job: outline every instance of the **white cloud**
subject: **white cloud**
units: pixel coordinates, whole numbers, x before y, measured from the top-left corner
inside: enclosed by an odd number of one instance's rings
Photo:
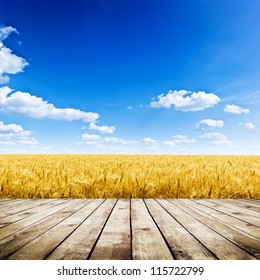
[[[7,113],[11,113],[28,116],[33,118],[40,119],[50,119],[70,121],[77,120],[82,120],[85,122],[93,122],[100,116],[96,113],[90,112],[85,112],[77,109],[69,108],[56,108],[53,104],[49,103],[41,98],[30,94],[31,93],[17,91],[9,95],[13,90],[6,86],[1,88],[0,89],[0,111]]]
[[[113,126],[98,126],[94,123],[96,122],[91,122],[89,126],[89,129],[94,130],[96,130],[100,132],[100,133],[104,133],[111,134],[115,131],[115,127]]]
[[[15,124],[5,124],[2,122],[0,122],[0,144],[5,145],[18,145],[16,144],[25,145],[34,145],[38,143],[37,139],[33,137],[31,137],[32,132],[31,131],[23,130],[22,126]]]
[[[143,143],[147,145],[157,145],[158,143],[156,140],[148,137],[143,139]]]
[[[163,107],[165,108],[169,108],[174,105],[176,110],[187,111],[199,111],[211,107],[221,101],[221,99],[216,95],[212,93],[206,93],[202,91],[196,92],[198,93],[184,90],[178,90],[180,91],[174,90],[175,91],[170,90],[166,95],[162,94],[157,97],[158,99],[157,101],[153,101],[149,104],[154,108],[159,108]]]
[[[0,122],[0,131],[8,131],[15,132],[15,133],[23,131],[23,129],[20,125],[12,124],[6,125],[2,122]]]
[[[224,126],[224,121],[220,120],[206,119],[200,121],[199,122],[196,126],[197,129],[203,129],[208,127],[213,128],[220,128]]]
[[[200,136],[201,139],[206,139],[211,140],[210,143],[216,145],[221,145],[232,144],[233,142],[231,140],[227,139],[226,135],[220,133],[216,133],[215,132],[211,133],[206,133]]]
[[[17,29],[10,26],[6,27],[4,27],[0,26],[0,42],[4,41],[12,32],[14,32],[18,34],[18,33]]]
[[[133,109],[133,106],[127,106],[126,108],[129,110]]]
[[[108,143],[117,144],[121,144],[125,145],[134,144],[138,143],[140,141],[131,140],[127,140],[121,139],[114,137],[106,137],[105,139],[104,137],[104,142]]]
[[[175,139],[174,142],[176,144],[191,144],[196,142],[196,140],[194,139],[189,139],[187,135],[176,135],[172,137]]]
[[[176,147],[176,145],[174,141],[164,141],[163,143],[164,145],[174,148],[172,147]]]
[[[227,137],[223,134],[219,133],[212,132],[214,133],[206,133],[200,136],[201,139],[205,139],[220,140],[225,140],[226,138]]]
[[[96,141],[101,139],[102,138],[98,135],[83,134],[82,136],[82,140],[87,141]]]
[[[18,33],[16,29],[12,27],[8,26],[10,27],[0,27],[0,84],[3,84],[9,82],[10,78],[5,74],[16,74],[22,72],[25,67],[30,64],[25,60],[25,59],[16,55],[12,53],[12,50],[4,46],[3,41],[4,40],[9,36],[11,32],[15,32]]]
[[[244,113],[246,114],[250,112],[250,110],[249,109],[240,107],[236,105],[227,105],[224,107],[224,111],[230,113],[239,114]]]
[[[226,139],[224,140],[215,140],[211,141],[212,144],[217,145],[224,145],[229,144],[227,145],[232,144],[234,143],[230,140]]]
[[[251,122],[249,122],[243,123],[242,122],[238,125],[241,126],[242,126],[249,129],[254,129],[255,127],[255,125]]]

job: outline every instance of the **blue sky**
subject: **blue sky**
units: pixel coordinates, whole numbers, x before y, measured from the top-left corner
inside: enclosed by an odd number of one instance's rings
[[[133,153],[156,154],[260,154],[260,22],[260,6],[257,0],[242,1],[170,0],[141,0],[137,1],[119,0],[36,1],[0,0],[0,153]]]

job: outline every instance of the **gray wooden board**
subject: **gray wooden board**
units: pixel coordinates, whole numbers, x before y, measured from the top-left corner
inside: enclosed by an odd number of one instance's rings
[[[120,199],[117,203],[111,214],[93,251],[89,259],[110,259],[127,260],[131,259],[131,244],[130,221],[130,200],[124,199]]]
[[[139,199],[132,199],[131,204],[131,213],[132,235],[132,251],[133,259],[137,260],[144,259],[151,259],[155,260],[160,259],[174,259],[165,241],[158,230],[158,229],[152,218],[147,210],[143,200]]]
[[[43,202],[40,201],[42,200],[37,200],[35,203],[33,200],[32,205],[33,206],[29,208],[24,206],[15,210],[17,211],[12,214],[8,213],[10,215],[0,218],[0,224],[5,223],[7,222],[12,223],[27,217],[33,214],[41,212],[46,210],[55,205],[57,205],[63,203],[64,203],[64,201],[56,200],[50,200]],[[29,205],[30,205],[30,203],[26,204]]]
[[[39,221],[43,219],[64,208],[74,202],[69,200],[67,201],[60,201],[63,202],[59,204],[51,207],[46,211],[34,214],[23,219],[1,228],[0,229],[0,245],[1,243],[1,239],[2,239],[19,231],[34,224]]]
[[[0,218],[2,222],[0,226],[0,259],[7,259],[94,259],[151,259],[177,259],[181,260],[190,259],[231,259],[235,260],[244,259],[259,259],[259,248],[260,232],[258,213],[259,200],[244,200],[180,199],[92,199],[38,199],[6,200],[0,199],[0,208],[10,211],[7,216]]]
[[[187,204],[190,205],[196,209],[200,210],[200,211],[205,213],[220,220],[225,223],[239,229],[244,232],[260,240],[260,228],[254,225],[236,218],[225,213],[215,210],[213,206],[211,207],[201,204],[196,200],[190,199],[184,199],[180,201],[182,201]]]
[[[256,205],[251,203],[250,201],[245,201],[240,199],[238,200],[234,200],[234,199],[230,201],[228,200],[229,203],[233,203],[237,205],[238,207],[249,210],[254,211],[258,213],[259,214],[256,214],[260,216],[260,205]]]
[[[253,259],[257,259],[251,255],[243,250],[239,248],[231,242],[219,234],[191,216],[178,207],[179,203],[178,200],[172,200],[168,201],[164,200],[160,200],[159,203],[177,220],[194,236],[212,252],[214,253],[217,258],[225,260],[226,259],[236,259],[240,260]]]
[[[249,209],[245,207],[243,207],[243,204],[239,203],[239,201],[228,199],[215,199],[211,201],[217,204],[221,205],[224,207],[226,207],[235,211],[241,212],[242,210],[243,214],[245,214],[254,217],[258,218],[260,221],[260,215],[256,211]]]
[[[153,199],[145,199],[145,202],[151,214],[160,230],[163,234],[175,258],[179,260],[190,260],[194,259],[196,260],[211,259],[215,259],[214,255],[208,250],[193,236],[178,222],[167,212],[161,206],[158,202]]]
[[[76,230],[54,250],[47,256],[47,259],[55,259],[53,260],[62,259],[70,259],[74,260],[79,259],[87,259],[91,252],[102,230],[102,229],[116,202],[116,199],[109,199],[101,204],[102,200],[98,200],[99,205],[94,205],[96,206],[96,210],[92,212]]]
[[[16,201],[11,201],[8,203],[6,203],[2,204],[0,199],[0,218],[1,218],[15,214],[25,210],[30,209],[36,207],[41,204],[44,204],[50,202],[47,200],[38,200],[31,199],[29,204],[24,198],[24,200]]]
[[[260,227],[260,219],[259,219],[256,217],[250,215],[250,213],[245,214],[243,210],[244,209],[239,209],[239,210],[235,208],[235,210],[232,206],[232,205],[229,207],[219,204],[221,203],[216,203],[210,200],[205,199],[201,200],[198,200],[198,203],[211,207],[213,207],[217,210],[224,213],[229,214],[229,215],[234,217],[252,224],[256,226]]]
[[[51,252],[65,239],[89,216],[100,204],[104,200],[95,200],[73,213],[69,217],[50,229],[46,232],[11,255],[8,259],[21,259],[36,260],[45,259],[48,255]]]
[[[238,229],[233,227],[232,225],[228,225],[224,223],[220,220],[211,216],[204,212],[202,212],[189,205],[185,204],[183,201],[177,200],[173,202],[174,204],[188,214],[205,225],[230,241],[250,254],[259,259],[260,257],[260,240],[251,236],[244,232]]]
[[[31,226],[24,229],[15,234],[9,236],[1,240],[0,245],[0,259],[6,259],[10,255],[18,250],[50,229],[65,219],[78,210],[86,205],[92,201],[90,200],[74,200],[71,204],[64,208],[52,214],[51,218],[47,217]]]

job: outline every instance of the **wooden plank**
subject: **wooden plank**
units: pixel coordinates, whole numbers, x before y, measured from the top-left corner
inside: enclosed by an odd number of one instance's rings
[[[244,260],[257,259],[251,255],[238,247],[211,229],[206,226],[202,223],[186,213],[178,207],[174,205],[176,200],[167,201],[165,200],[160,200],[159,203],[180,223],[196,238],[206,247],[218,258],[222,260]]]
[[[22,230],[15,234],[7,237],[1,240],[0,251],[0,259],[5,259],[12,254],[24,246],[44,233],[62,221],[67,218],[75,212],[86,205],[91,202],[91,200],[85,199],[76,199],[78,200],[73,200],[73,204],[56,212],[51,215],[51,217],[47,217],[44,219],[23,230]]]
[[[248,202],[242,201],[235,199],[223,199],[219,201],[222,206],[223,204],[227,206],[228,208],[230,204],[231,205],[236,207],[236,209],[241,211],[241,207],[243,209],[243,213],[254,216],[258,218],[260,218],[260,205],[258,206]],[[218,203],[217,199],[216,201],[214,200],[215,203]],[[245,210],[247,211],[244,211]]]
[[[129,260],[132,258],[131,253],[131,244],[130,221],[130,199],[120,199],[117,203],[111,214],[99,239],[90,257],[91,260],[104,259],[125,260]]]
[[[205,213],[198,210],[190,205],[185,204],[182,200],[179,200],[174,201],[174,205],[178,207],[183,211],[213,230],[247,252],[252,255],[258,259],[260,258],[260,240],[251,236],[240,230],[224,223],[216,218],[212,217]]]
[[[54,206],[43,212],[37,213],[28,217],[11,224],[4,227],[0,228],[0,245],[1,243],[1,239],[5,239],[4,238],[28,227],[49,216],[58,211],[72,204],[73,204],[72,200],[68,200],[63,203]]]
[[[48,255],[46,259],[59,260],[65,260],[63,259],[74,260],[87,259],[91,252],[101,232],[103,227],[113,208],[117,200],[115,199],[109,199],[103,203],[93,212],[89,215],[79,227],[54,250]],[[62,240],[57,236],[58,241]],[[52,240],[55,237],[51,236]],[[41,257],[45,257],[42,254]],[[46,246],[45,244],[42,245]]]
[[[149,210],[161,232],[162,232],[172,252],[177,260],[200,260],[215,259],[215,256],[208,250],[195,238],[163,208],[161,206],[158,202],[153,199],[145,199],[145,202]]]
[[[9,201],[5,203],[1,203],[2,199],[0,199],[0,218],[16,213],[16,209],[18,209],[24,207],[25,210],[27,206],[28,208],[28,201],[25,199],[21,200],[15,199]],[[33,205],[33,203],[39,201],[37,200],[33,200],[33,199],[29,201],[33,202],[30,204]],[[29,206],[30,208],[30,205]]]
[[[17,260],[21,259],[32,260],[40,260],[44,259],[72,233],[92,212],[96,210],[96,208],[105,200],[101,199],[97,199],[86,205],[86,206],[75,212],[66,219],[43,234],[8,257],[8,259]]]
[[[173,257],[163,238],[153,220],[148,212],[143,200],[139,199],[132,199],[131,202],[131,213],[132,235],[132,254],[134,260],[148,259],[157,260],[162,260],[173,259]]]
[[[48,204],[49,203],[54,203],[55,205],[55,200],[58,204],[60,200],[56,199],[26,199],[23,204],[18,205],[16,204],[11,204],[7,206],[3,209],[1,209],[0,218],[0,220],[5,217],[7,217],[15,214],[19,214],[19,213],[39,206],[40,205]]]
[[[39,199],[37,202],[31,201],[30,200],[27,202],[27,206],[24,206],[18,210],[16,214],[11,214],[2,218],[0,218],[0,225],[3,224],[8,223],[10,224],[17,221],[32,215],[46,210],[55,205],[57,205],[65,202],[61,200],[46,200],[44,203],[43,199]]]
[[[258,227],[260,227],[260,219],[257,218],[247,214],[244,214],[243,210],[238,211],[235,209],[223,206],[219,204],[215,203],[210,200],[204,199],[202,199],[197,201],[199,203],[207,206],[212,207],[217,210],[224,213],[228,214],[236,218],[252,224]]]
[[[9,198],[0,198],[0,210],[3,206],[4,207],[9,204],[10,205],[14,205],[16,203],[23,203],[25,199],[21,199]]]
[[[254,225],[236,218],[227,214],[214,209],[215,208],[211,207],[198,203],[198,200],[188,199],[182,199],[182,201],[189,205],[190,205],[198,210],[208,214],[209,215],[218,219],[225,223],[241,230],[254,237],[258,239],[260,239],[260,231],[259,227],[255,226]]]
[[[260,199],[241,199],[241,201],[245,201],[246,202],[250,201],[250,204],[253,204],[257,206],[260,206]]]

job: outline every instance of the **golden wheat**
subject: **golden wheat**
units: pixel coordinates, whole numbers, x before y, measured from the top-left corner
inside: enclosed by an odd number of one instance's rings
[[[161,155],[0,155],[0,198],[260,198],[260,156],[189,156]]]

